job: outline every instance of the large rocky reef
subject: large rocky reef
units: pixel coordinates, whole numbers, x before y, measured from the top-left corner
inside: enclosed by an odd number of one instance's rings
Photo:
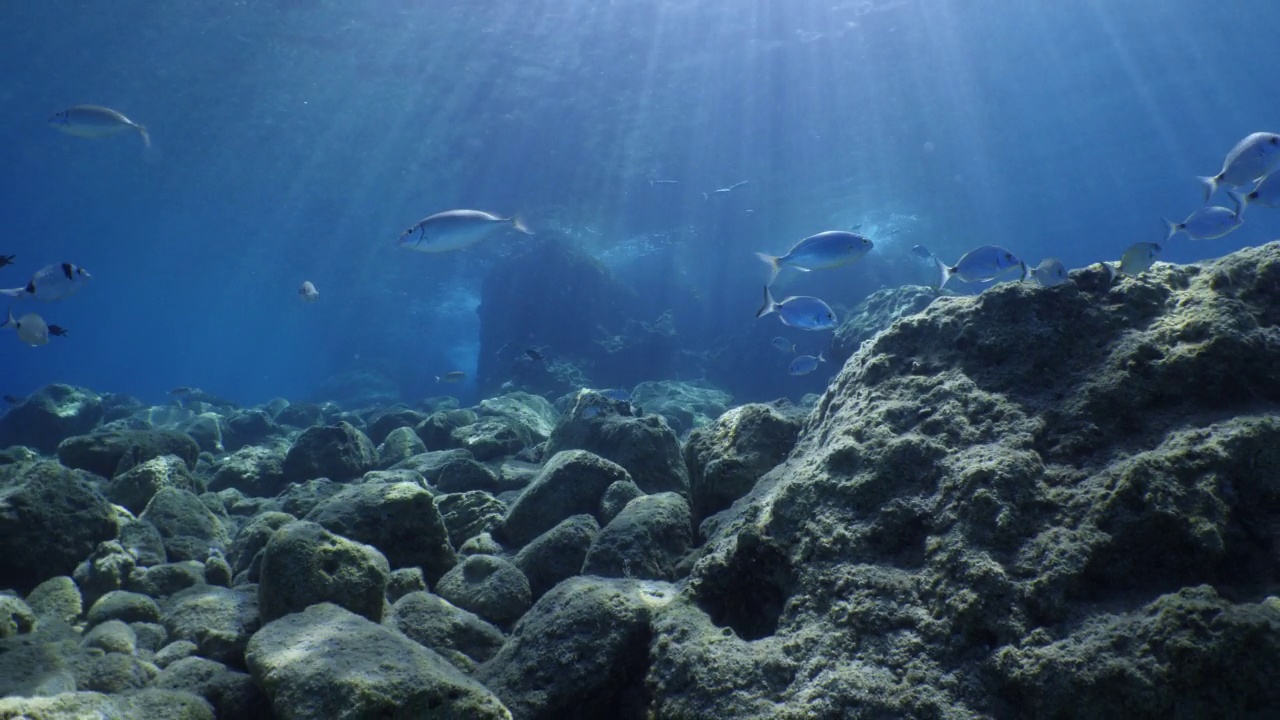
[[[65,386],[47,387],[0,420],[0,538],[0,717],[312,718],[317,717],[616,718],[1002,718],[1269,717],[1280,704],[1280,599],[1280,243],[1195,266],[1158,265],[1140,277],[1111,281],[1101,267],[1078,271],[1062,286],[999,285],[978,296],[927,298],[915,287],[877,295],[855,314],[844,369],[810,412],[784,403],[732,406],[706,389],[670,384],[641,405],[583,391],[555,406],[535,394],[509,393],[471,408],[313,406],[277,401],[245,410],[214,404],[172,409]]]

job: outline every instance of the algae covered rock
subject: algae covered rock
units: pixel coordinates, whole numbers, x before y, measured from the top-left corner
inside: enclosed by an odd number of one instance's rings
[[[690,490],[695,522],[724,509],[751,490],[760,477],[783,461],[794,446],[802,423],[798,417],[784,414],[769,405],[750,404],[734,408],[718,418],[711,424],[692,433],[683,451],[690,473]]]
[[[67,467],[85,470],[107,478],[151,459],[171,455],[181,458],[189,470],[194,470],[200,451],[198,444],[187,434],[171,430],[141,429],[127,429],[105,430],[69,437],[57,445],[57,454],[60,462]]]
[[[423,646],[441,654],[460,669],[469,672],[474,671],[476,664],[488,660],[499,650],[505,641],[505,637],[501,631],[471,612],[455,606],[437,595],[421,591],[407,594],[396,601],[392,608],[387,624]]]
[[[136,514],[141,513],[159,489],[169,487],[184,490],[197,494],[204,491],[203,487],[190,472],[182,459],[174,455],[166,455],[161,457],[149,459],[112,478],[107,487],[106,494],[111,501],[126,508]]]
[[[117,532],[117,514],[108,501],[77,473],[52,462],[40,462],[23,467],[0,492],[0,548],[0,588],[30,589],[42,582],[59,575],[71,575],[80,561],[90,554],[100,542],[115,539]]]
[[[285,488],[284,463],[288,447],[280,444],[262,446],[254,445],[242,447],[218,462],[209,481],[209,489],[214,492],[234,487],[249,496],[264,497],[273,497]]]
[[[196,644],[199,654],[206,658],[235,666],[243,665],[245,648],[251,635],[259,627],[258,588],[251,586],[232,589],[211,585],[197,585],[178,592],[164,601],[161,622],[173,640],[189,640]]]
[[[548,457],[565,450],[585,450],[611,461],[626,469],[636,484],[646,492],[676,491],[687,495],[689,478],[677,436],[659,415],[636,417],[601,409],[595,393],[580,393],[570,411],[560,420],[547,443],[545,452]]]
[[[449,664],[444,658],[401,634],[330,603],[322,603],[267,624],[250,640],[246,658],[251,673],[270,697],[275,714],[283,720],[310,718],[369,717],[444,717],[483,720],[510,720],[511,714],[490,691]]]
[[[899,287],[879,289],[872,293],[845,316],[836,330],[828,354],[828,360],[842,363],[861,347],[862,343],[887,328],[900,318],[924,311],[940,294],[934,288],[912,285]]]
[[[714,388],[689,383],[670,381],[646,381],[636,386],[631,394],[631,402],[642,408],[644,412],[661,415],[678,435],[682,436],[692,430],[707,424],[724,413],[728,408],[732,399],[729,394]]]
[[[631,480],[627,471],[617,464],[586,451],[572,450],[559,453],[549,460],[537,478],[521,494],[511,506],[500,530],[500,535],[518,546],[526,543],[571,515],[598,513],[602,495],[614,482]]]
[[[508,560],[493,555],[467,555],[456,567],[442,577],[434,590],[438,595],[461,608],[468,610],[500,626],[510,625],[528,609],[531,601],[531,592],[527,578]]]
[[[299,521],[282,527],[274,533],[263,551],[261,577],[258,587],[260,615],[267,622],[300,611],[314,604],[332,602],[377,622],[382,618],[385,592],[390,569],[385,557],[374,548],[335,535],[314,522]]]
[[[40,389],[12,408],[0,420],[0,446],[23,445],[34,448],[43,453],[53,453],[63,439],[90,432],[102,421],[104,412],[101,398],[88,390],[60,384],[51,384]]]
[[[377,462],[376,449],[368,437],[348,422],[343,421],[334,425],[309,427],[296,439],[286,455],[283,468],[285,481],[298,482],[324,477],[336,482],[341,482],[355,479],[374,468]]]
[[[513,562],[526,576],[530,585],[532,597],[535,601],[561,581],[582,573],[584,561],[590,548],[600,531],[600,526],[594,517],[588,514],[579,514],[567,518],[526,545],[515,557]]]
[[[693,533],[691,513],[687,501],[677,493],[661,493],[639,497],[633,500],[596,535],[588,551],[582,567],[583,574],[603,576],[663,580],[676,580],[677,566],[692,547]]]

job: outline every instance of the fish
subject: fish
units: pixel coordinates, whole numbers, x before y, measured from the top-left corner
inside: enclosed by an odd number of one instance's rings
[[[536,362],[541,362],[546,360],[545,356],[536,348],[529,348],[524,351],[524,355]]]
[[[517,216],[505,218],[476,210],[451,210],[432,215],[420,221],[402,233],[399,238],[400,247],[427,253],[446,252],[466,248],[483,240],[507,226],[527,235],[533,234]]]
[[[0,328],[12,328],[16,330],[20,341],[33,347],[46,345],[49,340],[49,328],[45,321],[38,315],[34,313],[29,313],[15,320],[11,308],[9,308],[7,320],[2,324]]]
[[[459,371],[453,371],[440,376],[436,376],[435,379],[437,382],[456,383],[465,380],[467,376],[465,372]]]
[[[1006,273],[1010,269],[1023,264],[1011,251],[996,245],[985,245],[967,252],[952,266],[948,266],[935,255],[933,259],[940,274],[939,290],[953,277],[957,277],[966,282],[983,282],[992,280]]]
[[[1109,281],[1114,281],[1117,275],[1137,276],[1151,267],[1161,254],[1163,248],[1160,244],[1152,242],[1138,242],[1126,249],[1118,263],[1102,263],[1109,273]]]
[[[197,389],[186,386],[179,386],[170,390],[168,394],[177,396],[194,394]]]
[[[1244,208],[1251,204],[1256,204],[1272,208],[1280,207],[1280,173],[1273,173],[1262,179],[1251,192],[1239,196],[1241,203],[1241,215]]]
[[[303,301],[308,302],[316,302],[319,298],[319,292],[311,281],[304,281],[298,291],[299,294]]]
[[[774,256],[759,252],[755,254],[770,267],[771,273],[768,282],[771,285],[785,264],[803,272],[808,272],[815,269],[829,269],[839,267],[856,261],[866,255],[874,246],[873,242],[864,236],[849,231],[826,231],[805,238],[796,243],[784,256]]]
[[[764,303],[756,314],[757,318],[776,312],[783,324],[800,329],[811,330],[825,330],[833,328],[837,325],[837,319],[833,310],[824,302],[818,298],[809,296],[790,296],[779,302],[775,301],[767,284],[764,288]]]
[[[793,353],[797,350],[795,344],[785,338],[779,336],[772,339],[771,343],[773,346],[781,351],[788,353]]]
[[[656,185],[672,185],[679,184],[679,181],[675,180],[659,179],[649,179],[648,181],[651,186]]]
[[[1068,281],[1068,276],[1066,268],[1058,258],[1048,258],[1043,260],[1037,266],[1025,270],[1023,279],[1031,278],[1044,287],[1051,287]]]
[[[827,362],[824,356],[821,352],[818,356],[806,355],[802,355],[795,358],[789,366],[788,373],[793,376],[801,376],[806,375],[816,370],[820,363]]]
[[[932,261],[935,256],[927,248],[922,245],[917,244],[911,248],[911,252],[917,257],[923,260]]]
[[[1269,175],[1280,163],[1280,134],[1264,132],[1255,132],[1238,142],[1226,156],[1221,171],[1215,176],[1198,178],[1206,187],[1205,201],[1209,200],[1220,186],[1239,187]]]
[[[18,405],[23,403],[27,400],[25,398],[13,395],[5,394],[3,398],[5,402],[11,405]]]
[[[40,301],[51,302],[65,299],[76,293],[92,276],[84,269],[66,262],[55,265],[49,265],[36,272],[25,286],[17,288],[0,289],[0,296],[19,298],[32,298]]]
[[[118,111],[104,107],[92,105],[78,105],[58,112],[49,118],[49,124],[59,131],[74,136],[90,138],[103,137],[116,134],[123,131],[135,131],[140,134],[146,147],[151,147],[151,140],[147,128],[134,122]]]
[[[1208,206],[1198,209],[1181,222],[1176,222],[1163,218],[1167,228],[1165,242],[1169,241],[1181,231],[1193,240],[1207,240],[1221,238],[1238,228],[1243,222],[1243,209],[1245,202],[1242,197],[1233,191],[1228,192],[1236,202],[1235,210],[1220,206]]]
[[[0,255],[0,267],[3,267],[12,264],[16,256],[14,255]]]
[[[705,192],[702,193],[705,200],[709,200],[710,196],[715,195],[723,195],[728,194],[739,187],[747,185],[750,182],[745,180],[732,184],[732,185],[714,190],[709,193]]]
[[[66,337],[68,333],[67,329],[55,324],[52,324],[48,326],[49,333],[51,336]]]

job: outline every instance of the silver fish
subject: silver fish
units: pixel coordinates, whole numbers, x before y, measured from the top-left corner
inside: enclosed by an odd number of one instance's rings
[[[1027,269],[1024,275],[1024,279],[1030,277],[1043,287],[1051,287],[1068,281],[1068,276],[1066,268],[1058,258],[1047,258],[1034,268]]]
[[[403,232],[399,238],[399,245],[415,251],[431,253],[446,252],[466,248],[479,242],[508,226],[524,234],[533,234],[516,216],[505,218],[475,210],[452,210],[435,214],[425,218]]]
[[[1102,263],[1108,272],[1110,281],[1114,281],[1118,273],[1134,277],[1149,269],[1159,257],[1163,249],[1160,244],[1152,242],[1140,242],[1132,245],[1124,252],[1119,262],[1115,263]]]
[[[128,130],[139,132],[146,147],[150,147],[151,143],[148,131],[145,127],[134,122],[120,112],[104,107],[92,105],[78,105],[54,114],[49,120],[49,124],[59,131],[74,136],[90,138],[104,137]]]
[[[24,343],[33,347],[47,344],[49,340],[49,328],[46,322],[38,315],[34,313],[29,313],[15,320],[11,308],[9,308],[6,322],[0,324],[0,328],[11,328],[16,330],[19,339]]]
[[[853,262],[865,256],[874,246],[871,240],[855,233],[844,231],[826,231],[805,238],[796,243],[784,256],[772,256],[765,253],[756,253],[757,257],[770,266],[771,275],[768,282],[771,285],[785,264],[803,272],[808,272],[815,269],[827,269],[839,267]]]
[[[16,288],[0,289],[0,295],[16,298],[29,298],[47,302],[60,301],[76,293],[92,276],[82,268],[70,263],[61,263],[56,265],[49,265],[36,272],[25,286]]]
[[[776,348],[783,352],[790,353],[794,353],[796,349],[795,344],[783,337],[776,337],[772,339],[771,344]]]
[[[1242,197],[1233,191],[1228,192],[1236,203],[1236,210],[1220,206],[1209,206],[1198,209],[1181,222],[1174,222],[1165,218],[1164,221],[1167,227],[1166,243],[1181,231],[1194,240],[1205,240],[1221,238],[1238,228],[1243,222],[1243,209],[1245,202]]]
[[[1244,208],[1251,204],[1256,204],[1273,208],[1280,207],[1280,173],[1273,173],[1262,179],[1251,192],[1240,196],[1242,204],[1241,215]]]
[[[819,364],[827,361],[821,352],[818,356],[806,355],[799,356],[794,359],[789,366],[788,373],[794,376],[801,376],[806,375],[816,370]]]
[[[806,296],[794,296],[786,298],[780,302],[774,300],[768,286],[764,287],[764,303],[756,315],[756,318],[776,312],[785,325],[807,330],[825,330],[837,326],[837,319],[832,309],[824,302],[816,297]]]
[[[319,298],[319,292],[311,281],[304,281],[298,291],[298,293],[304,302],[316,302]]]
[[[943,287],[953,277],[957,277],[966,282],[983,282],[992,280],[1003,275],[1012,268],[1022,265],[1021,261],[1010,251],[1000,246],[989,245],[979,247],[964,254],[954,266],[948,266],[934,255],[934,261],[940,274],[939,288]]]
[[[1226,157],[1221,171],[1216,176],[1199,178],[1206,186],[1206,202],[1210,199],[1219,186],[1226,186],[1232,188],[1243,186],[1270,174],[1280,163],[1280,134],[1261,132],[1256,132],[1246,137],[1236,144]]]

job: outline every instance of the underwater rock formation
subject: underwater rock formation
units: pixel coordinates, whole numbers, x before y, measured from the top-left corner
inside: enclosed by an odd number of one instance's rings
[[[0,420],[0,446],[25,445],[45,453],[53,453],[61,441],[69,437],[88,433],[102,421],[104,414],[103,404],[98,396],[87,390],[66,385],[52,384],[42,388],[11,409]]]

